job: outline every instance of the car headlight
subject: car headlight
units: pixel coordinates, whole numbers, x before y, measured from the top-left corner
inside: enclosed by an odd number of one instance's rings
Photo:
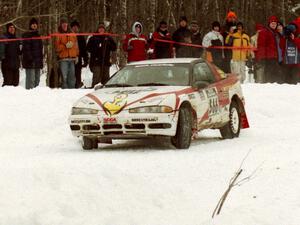
[[[99,110],[94,109],[84,108],[73,107],[72,110],[72,115],[81,115],[94,114],[98,114]]]
[[[129,109],[129,112],[132,113],[169,113],[173,112],[173,108],[169,106],[148,106],[144,107],[140,107],[134,108]]]

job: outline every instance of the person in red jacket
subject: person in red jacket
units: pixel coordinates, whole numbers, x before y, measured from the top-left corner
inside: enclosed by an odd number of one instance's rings
[[[271,16],[268,22],[268,26],[261,30],[258,36],[257,45],[257,50],[255,54],[255,58],[257,63],[257,78],[256,82],[261,83],[270,82],[274,82],[277,80],[279,68],[278,57],[278,46],[276,41],[277,33],[276,29],[279,21],[276,16]]]
[[[146,60],[147,58],[147,52],[146,54],[148,47],[147,42],[147,38],[146,36],[142,34],[143,30],[142,24],[138,22],[135,22],[132,27],[132,33],[128,34],[125,39],[123,43],[123,49],[128,55],[127,61],[128,63],[138,61]]]
[[[153,34],[151,42],[149,52],[151,49],[151,53],[153,50],[152,58],[155,59],[168,58],[172,58],[173,56],[173,44],[171,43],[161,42],[156,39],[171,41],[172,39],[171,35],[168,31],[168,27],[166,22],[165,21],[161,21],[158,28],[157,29]]]
[[[287,25],[284,29],[284,38],[281,39],[280,46],[282,50],[282,56],[284,64],[288,66],[287,74],[287,78],[286,82],[292,84],[297,84],[300,80],[300,30],[295,20],[293,22]]]

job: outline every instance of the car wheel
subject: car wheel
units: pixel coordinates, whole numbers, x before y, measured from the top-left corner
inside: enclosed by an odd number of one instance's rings
[[[82,146],[84,150],[92,150],[90,149],[96,148],[96,144],[98,148],[98,145],[97,140],[87,137],[83,137],[83,142]]]
[[[185,149],[189,148],[191,142],[192,130],[192,115],[191,111],[189,107],[181,107],[179,112],[179,116],[178,120],[177,127],[176,135],[173,137],[171,137],[171,143],[178,149]]]
[[[236,102],[234,101],[233,101],[230,106],[229,116],[229,120],[227,124],[221,128],[220,129],[221,136],[225,139],[231,139],[239,136],[241,125],[241,118],[239,108]]]

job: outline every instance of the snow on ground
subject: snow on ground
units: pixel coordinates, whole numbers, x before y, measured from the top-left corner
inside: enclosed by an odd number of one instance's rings
[[[28,91],[23,88],[4,87],[0,89],[0,225],[100,225],[263,225],[299,225],[300,219],[300,146],[300,85],[254,84],[245,84],[243,88],[246,99],[246,107],[251,128],[241,132],[240,138],[229,140],[220,140],[219,132],[214,130],[200,132],[197,140],[193,141],[189,150],[176,150],[169,143],[161,141],[146,141],[136,140],[116,142],[112,145],[103,145],[97,150],[83,152],[80,141],[72,136],[67,123],[67,119],[73,102],[90,91],[86,89],[74,90],[52,90],[42,87]],[[250,175],[256,171],[252,179],[241,186],[234,187],[225,202],[220,215],[211,220],[212,213],[218,201],[226,189],[231,178],[238,169],[248,152],[249,154],[242,167],[241,179]]]

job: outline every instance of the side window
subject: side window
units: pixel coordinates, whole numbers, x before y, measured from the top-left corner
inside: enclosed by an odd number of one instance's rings
[[[215,78],[213,74],[210,69],[206,63],[199,63],[195,65],[193,71],[193,80],[196,81],[204,81],[209,83],[213,83],[215,80]]]

